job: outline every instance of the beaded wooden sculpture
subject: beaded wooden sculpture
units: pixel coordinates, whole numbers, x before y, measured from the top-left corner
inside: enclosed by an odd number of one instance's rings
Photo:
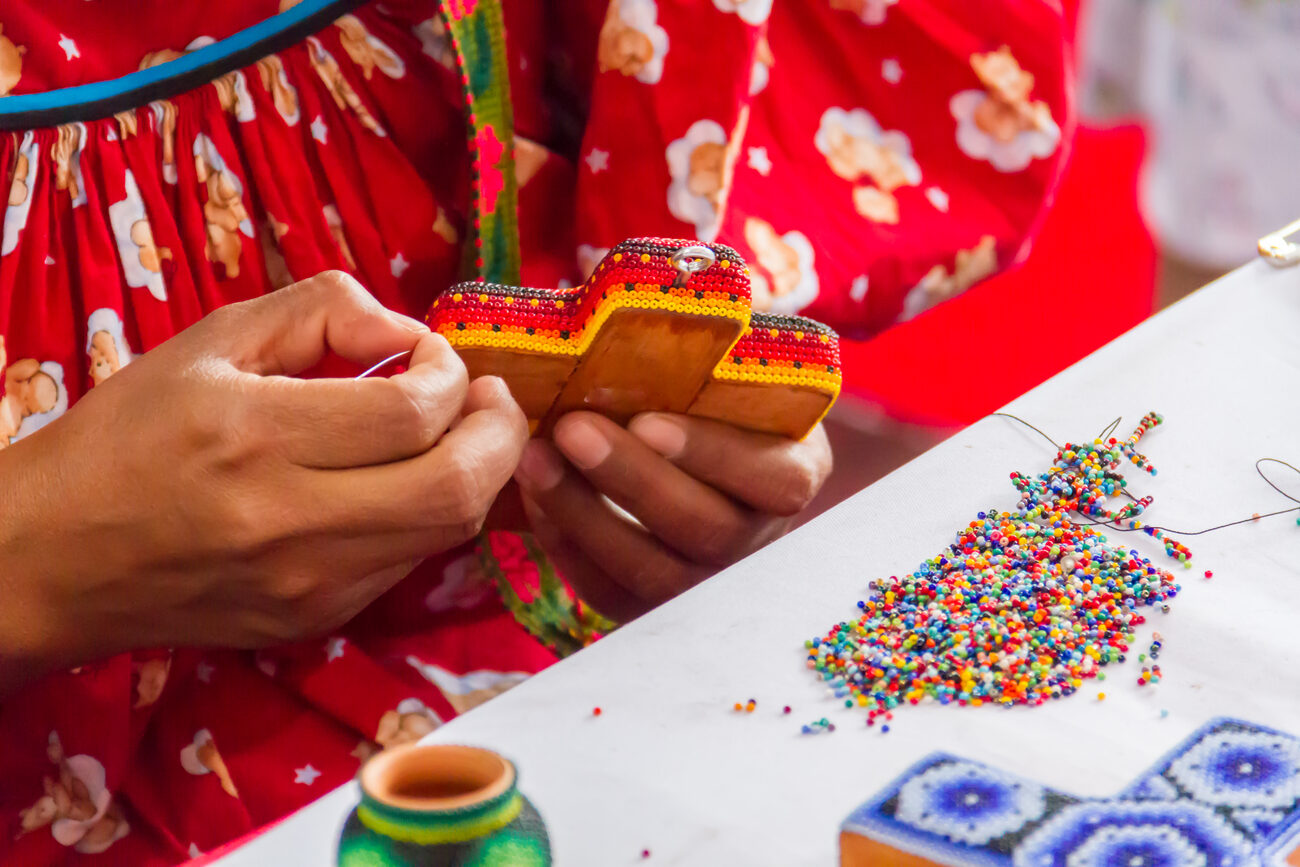
[[[951,867],[976,864],[985,867],[1139,865],[1188,866],[1270,865],[1284,867],[1300,864],[1300,737],[1242,720],[1219,718],[1210,720],[1113,797],[1089,798],[1045,786],[1024,775],[1025,761],[1012,772],[941,751],[928,755],[857,809],[841,824],[841,867]]]
[[[569,289],[530,289],[483,283],[464,283],[448,289],[433,303],[426,321],[447,339],[466,363],[470,376],[501,375],[526,413],[535,432],[545,433],[562,414],[578,409],[596,410],[622,423],[641,411],[659,410],[713,418],[758,431],[802,439],[832,406],[841,384],[838,339],[832,330],[812,320],[752,312],[748,268],[736,252],[724,246],[658,239],[640,239],[623,242],[604,258],[584,285]]]

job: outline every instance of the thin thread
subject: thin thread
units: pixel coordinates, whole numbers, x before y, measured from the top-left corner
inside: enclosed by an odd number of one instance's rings
[[[1183,531],[1161,526],[1145,524],[1141,527],[1124,527],[1114,520],[1100,521],[1080,520],[1071,522],[1080,526],[1103,526],[1118,532],[1142,532],[1150,535],[1156,531],[1179,536],[1197,536],[1243,524],[1256,522],[1265,518],[1300,512],[1300,506],[1267,513],[1256,514],[1244,519],[1233,521],[1196,531]],[[1286,492],[1265,475],[1261,465],[1267,462],[1279,464],[1300,475],[1300,468],[1280,459],[1265,457],[1256,461],[1255,468],[1261,479],[1278,493],[1292,502],[1300,503],[1300,499]],[[1004,417],[1015,421],[1036,432],[1059,450],[1065,450],[1052,437],[1028,421],[1009,413],[996,412],[991,415]],[[1122,422],[1122,415],[1106,427],[1098,438],[1102,439],[1114,433]],[[1120,493],[1135,501],[1136,497],[1122,488]]]
[[[1114,434],[1122,422],[1122,416],[1119,416],[1098,435],[1097,439],[1103,439]]]
[[[400,360],[407,358],[413,354],[413,350],[408,350],[393,355],[379,362],[355,377],[358,380],[368,377],[377,371]]]
[[[1063,450],[1064,447],[1057,443],[1054,439],[1039,428],[1027,421],[1017,416],[1008,413],[1000,412],[996,412],[991,415],[999,416],[1011,419],[1023,425],[1039,434],[1059,450]]]

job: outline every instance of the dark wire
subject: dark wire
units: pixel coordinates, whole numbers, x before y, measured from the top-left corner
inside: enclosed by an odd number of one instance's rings
[[[1122,415],[1113,421],[1098,435],[1097,439],[1103,439],[1113,435],[1118,428],[1122,421]]]
[[[1039,428],[1019,417],[1008,413],[1000,412],[996,412],[991,415],[1009,418],[1038,433],[1060,451],[1064,447],[1057,443],[1054,439]]]
[[[1160,526],[1148,525],[1138,528],[1127,528],[1111,521],[1072,521],[1079,526],[1105,526],[1109,529],[1119,532],[1146,532],[1150,534],[1157,530],[1163,533],[1180,536],[1197,536],[1223,529],[1268,518],[1300,511],[1300,506],[1261,514],[1195,531],[1182,531]],[[1300,468],[1279,459],[1266,457],[1256,461],[1255,466],[1256,472],[1270,487],[1290,501],[1300,503],[1300,499],[1288,493],[1266,476],[1261,465],[1267,462],[1281,465],[1300,475]],[[1015,421],[1036,432],[1059,450],[1064,450],[1053,438],[1039,428],[1019,417],[1006,412],[996,412],[991,415],[1004,417]],[[1112,421],[1098,438],[1103,439],[1114,432],[1122,421],[1122,416]],[[1120,493],[1135,501],[1135,497],[1126,490],[1121,489]]]

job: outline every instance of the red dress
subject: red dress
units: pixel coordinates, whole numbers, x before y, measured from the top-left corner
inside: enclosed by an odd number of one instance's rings
[[[606,248],[631,235],[713,238],[740,249],[753,268],[757,307],[818,317],[850,335],[871,335],[955,295],[1020,256],[1058,177],[1069,123],[1059,10],[1043,0],[998,0],[996,12],[959,0],[575,0],[505,2],[506,45],[454,46],[445,19],[493,12],[495,0],[394,0],[373,4],[256,0],[222,4],[48,0],[0,8],[0,161],[10,190],[0,242],[0,331],[7,374],[0,403],[0,447],[36,433],[107,376],[212,310],[333,267],[351,271],[387,306],[420,317],[436,292],[457,278],[475,207],[512,208],[502,171],[515,173],[524,282],[545,285],[582,279]],[[412,739],[546,666],[554,657],[507,614],[467,548],[433,558],[334,637],[258,653],[173,648],[122,655],[48,677],[8,698],[0,709],[0,861],[19,864],[60,863],[107,851],[120,863],[173,864],[256,829],[347,780],[370,751]],[[504,62],[514,100],[515,160],[481,130],[468,148],[462,61]],[[140,68],[157,72],[135,91],[114,82]],[[277,26],[282,7],[302,13],[298,32]],[[90,84],[70,101],[56,90]],[[484,237],[486,251],[511,238]]]

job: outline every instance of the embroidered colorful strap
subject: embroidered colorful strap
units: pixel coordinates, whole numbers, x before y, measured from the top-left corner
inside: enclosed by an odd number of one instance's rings
[[[466,271],[487,283],[520,286],[520,252],[517,203],[518,193],[514,162],[513,104],[510,97],[503,11],[499,0],[446,0],[441,9],[461,71],[473,163],[472,244],[466,247]],[[517,621],[559,656],[567,656],[615,627],[574,598],[540,547],[526,534],[522,534],[527,559],[537,570],[538,585],[525,598],[514,588],[494,549],[488,532],[480,535],[478,550],[481,564]]]
[[[468,131],[473,159],[472,245],[466,247],[467,270],[486,282],[520,285],[520,263],[516,176],[514,165],[513,107],[510,94],[503,13],[500,0],[446,0],[441,7],[461,72],[468,117]]]
[[[533,537],[528,534],[520,534],[523,551],[511,551],[515,544],[507,538],[497,547],[493,541],[502,537],[485,532],[480,537],[477,551],[482,569],[497,587],[505,606],[525,629],[558,656],[562,658],[582,649],[617,628],[617,624],[604,618],[581,601],[565,583]],[[534,574],[521,560],[525,561],[537,570]],[[504,559],[511,567],[508,571],[502,565]]]

